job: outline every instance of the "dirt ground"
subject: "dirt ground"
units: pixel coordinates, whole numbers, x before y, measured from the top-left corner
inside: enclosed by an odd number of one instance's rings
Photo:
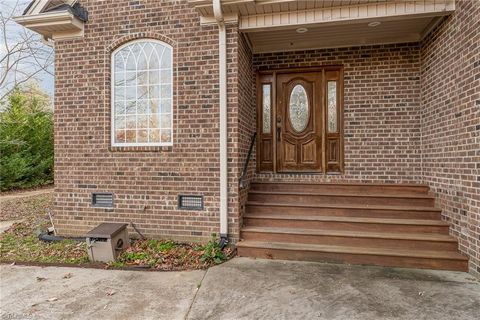
[[[53,204],[53,188],[45,188],[26,191],[20,191],[0,194],[0,221],[5,221],[20,220],[28,218],[34,215],[38,215],[38,212],[46,212],[50,210]]]

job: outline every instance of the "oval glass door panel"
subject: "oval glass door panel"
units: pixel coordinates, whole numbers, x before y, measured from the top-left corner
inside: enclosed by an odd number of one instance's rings
[[[309,112],[308,97],[306,91],[303,86],[298,84],[292,90],[290,95],[289,108],[289,117],[292,128],[297,132],[302,132],[306,127],[308,123],[309,117]]]

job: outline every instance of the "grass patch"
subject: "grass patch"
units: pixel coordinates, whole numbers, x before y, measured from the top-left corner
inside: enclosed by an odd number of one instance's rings
[[[50,193],[30,197],[20,198],[2,202],[2,218],[22,219],[23,221],[15,224],[6,231],[0,235],[0,261],[7,262],[15,261],[20,262],[51,263],[62,263],[81,264],[89,262],[85,243],[68,240],[50,243],[43,242],[38,239],[38,234],[45,231],[50,224],[47,213],[51,208],[53,201],[53,195]]]
[[[80,264],[89,262],[85,243],[71,240],[66,240],[50,243],[40,241],[35,234],[26,235],[23,233],[24,229],[24,223],[20,223],[13,226],[0,237],[0,261],[32,262],[41,263],[63,263]],[[21,233],[16,232],[20,229]]]

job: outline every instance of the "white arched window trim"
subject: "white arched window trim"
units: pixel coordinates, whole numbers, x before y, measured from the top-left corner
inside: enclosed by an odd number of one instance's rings
[[[143,38],[130,41],[115,49],[111,54],[111,145],[115,147],[146,146],[173,146],[173,47],[163,41],[147,38]],[[124,96],[123,100],[117,98],[122,95],[115,91],[123,85],[118,85],[117,81],[120,75],[116,68],[116,60],[117,54],[128,47],[132,55],[132,47],[136,44],[140,45],[144,43],[156,44],[165,48],[161,54],[153,50],[147,58],[147,62],[156,55],[158,60],[158,83],[151,85],[150,78],[150,73],[156,70],[149,67],[145,70],[138,69],[139,65],[139,57],[135,57],[135,62],[136,86],[127,86],[127,72],[134,72],[127,70],[128,56],[124,60],[124,67],[123,72],[124,80],[123,84]],[[146,72],[148,78],[147,83],[148,91],[146,99],[138,99],[139,87],[146,87],[138,84],[138,78],[139,72]],[[159,127],[151,128],[150,118],[152,114],[150,106],[152,101],[158,101],[157,111]],[[117,134],[121,132],[121,121],[117,122],[124,115],[124,131],[125,137],[122,141]],[[139,112],[138,104],[145,100],[147,101],[147,113]],[[127,100],[127,88],[131,89],[135,87],[135,99],[131,100]],[[127,114],[127,102],[135,102],[135,113]],[[135,129],[131,128],[127,128],[127,116],[130,120],[135,115]],[[148,124],[145,129],[143,125],[139,128],[139,119],[146,116]],[[165,56],[169,62],[168,68],[162,68],[162,63],[164,58],[164,54],[169,54],[169,57]],[[169,82],[163,83],[161,77],[163,71],[168,72],[168,74]],[[135,141],[128,140],[126,132],[130,133],[135,130]],[[117,106],[124,102],[124,107],[123,114],[118,113]],[[167,96],[162,92],[163,86],[171,86]],[[146,129],[148,133],[148,141],[145,141],[144,136],[139,137]],[[150,135],[155,131],[159,131],[159,140],[153,139],[154,135]],[[165,101],[169,101],[169,113],[163,113],[167,102]],[[153,92],[157,92],[158,96],[152,96]],[[141,53],[146,57],[145,53],[143,48]],[[169,127],[165,128],[165,123],[169,123]],[[168,140],[163,137],[169,136]],[[150,90],[150,86],[152,86],[152,92]],[[164,116],[169,118],[162,119]]]

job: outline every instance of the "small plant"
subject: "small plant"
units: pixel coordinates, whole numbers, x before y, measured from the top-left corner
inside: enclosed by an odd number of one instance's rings
[[[147,253],[143,252],[126,252],[124,255],[126,261],[134,261],[143,260],[148,257]]]
[[[108,265],[109,268],[121,268],[125,267],[125,263],[120,261],[112,261],[114,262],[109,262]]]
[[[157,248],[162,252],[169,251],[175,247],[176,246],[174,242],[169,240],[164,242],[163,242],[159,244]]]
[[[166,252],[172,250],[176,245],[173,241],[169,240],[158,240],[150,239],[152,240],[148,240],[148,247],[153,250],[162,252]]]
[[[209,264],[219,264],[226,260],[228,258],[222,250],[219,243],[216,238],[216,234],[212,234],[212,238],[202,249],[203,252],[200,258],[200,261]]]

